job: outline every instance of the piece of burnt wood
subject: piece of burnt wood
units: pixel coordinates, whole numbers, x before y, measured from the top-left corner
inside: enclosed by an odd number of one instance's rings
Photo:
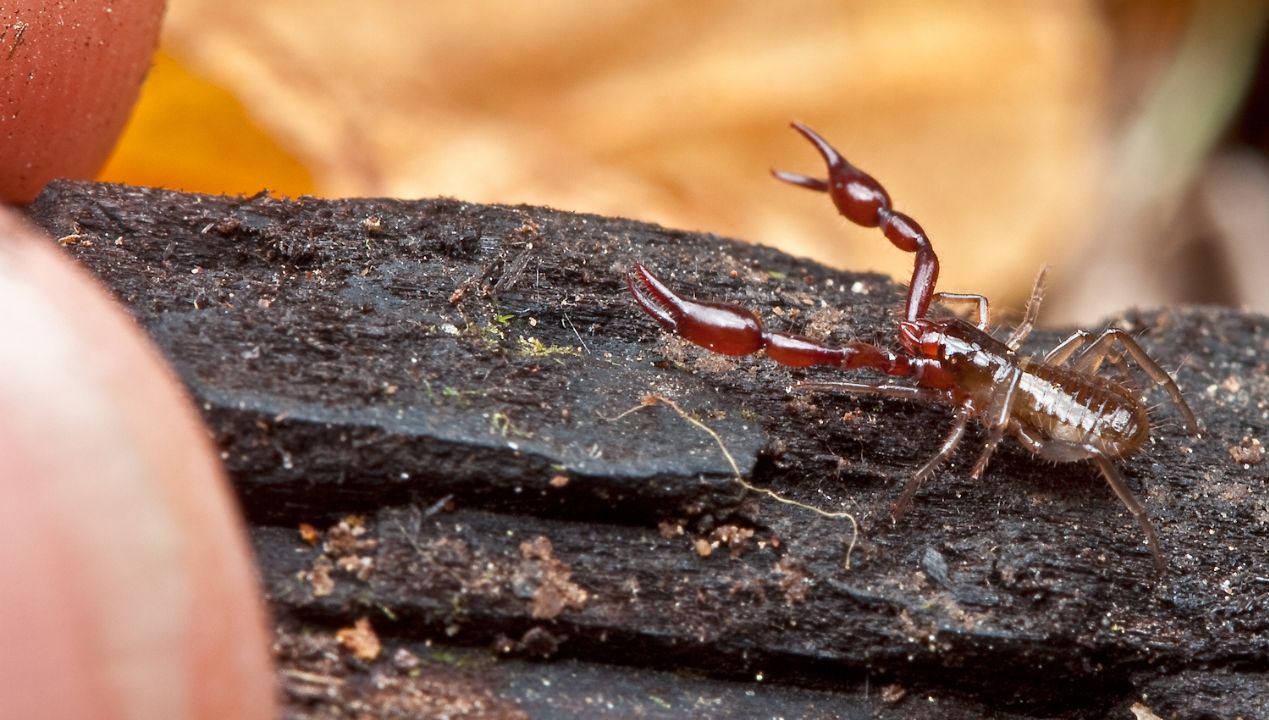
[[[304,668],[319,653],[283,652],[283,681],[294,717],[328,712],[393,671],[405,679],[445,664],[432,642],[517,656],[461,672],[471,702],[492,697],[489,715],[723,717],[729,714],[844,717],[1125,716],[1134,701],[1163,717],[1269,717],[1269,470],[1260,444],[1269,440],[1269,319],[1225,309],[1183,308],[1114,318],[1177,378],[1206,432],[1188,437],[1160,392],[1152,443],[1120,465],[1158,527],[1170,573],[1156,578],[1139,528],[1090,465],[1042,463],[1007,440],[979,483],[967,479],[981,432],[922,489],[907,519],[892,526],[887,510],[902,482],[939,446],[950,418],[947,408],[880,399],[789,395],[790,383],[834,373],[790,371],[758,358],[724,359],[665,335],[628,298],[623,273],[638,259],[688,295],[747,304],[778,329],[892,345],[902,289],[876,275],[838,272],[761,247],[629,221],[526,207],[485,206],[444,199],[416,201],[231,198],[97,184],[55,183],[31,207],[31,216],[121,299],[162,348],[202,408],[248,516],[272,608],[286,637],[304,638],[367,618],[389,647],[379,661],[338,663],[338,677]],[[743,489],[714,438],[661,403],[625,415],[651,393],[669,397],[715,432],[748,481],[825,510],[853,512],[861,531],[847,563],[852,526]],[[1065,335],[1041,330],[1026,347],[1038,353]],[[415,659],[394,664],[393,651],[413,647]]]

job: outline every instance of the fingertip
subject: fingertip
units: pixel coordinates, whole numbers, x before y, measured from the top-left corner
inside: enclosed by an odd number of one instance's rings
[[[5,57],[0,79],[0,201],[28,202],[50,180],[57,177],[90,178],[101,168],[129,115],[155,48],[164,7],[163,0],[116,3],[48,3],[41,0],[23,0],[0,7],[0,20],[8,31],[0,35],[0,56]]]
[[[6,548],[23,547],[22,563],[0,563],[0,637],[24,639],[22,653],[0,653],[0,676],[24,680],[0,695],[0,717],[26,717],[25,709],[53,706],[66,712],[39,717],[104,717],[265,718],[275,716],[273,677],[265,612],[244,532],[205,429],[169,369],[130,318],[52,244],[0,212],[0,334],[0,481],[0,540]]]

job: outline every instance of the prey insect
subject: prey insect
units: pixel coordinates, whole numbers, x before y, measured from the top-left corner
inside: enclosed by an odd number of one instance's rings
[[[924,230],[915,220],[893,209],[887,192],[877,181],[845,160],[828,142],[806,126],[794,122],[793,127],[815,146],[827,165],[827,180],[776,170],[776,179],[828,195],[841,215],[857,225],[879,228],[893,245],[916,256],[898,333],[899,352],[856,340],[835,347],[808,337],[767,330],[753,311],[735,304],[689,300],[676,293],[641,264],[635,264],[626,281],[636,302],[666,330],[717,353],[743,356],[763,350],[771,360],[790,367],[829,366],[845,370],[865,369],[910,381],[903,383],[867,379],[799,383],[798,390],[824,390],[950,404],[954,409],[952,426],[938,451],[908,479],[890,511],[896,522],[908,511],[919,488],[957,449],[972,418],[984,427],[987,439],[971,471],[971,478],[980,478],[1000,441],[1008,434],[1039,457],[1058,462],[1091,461],[1141,527],[1158,572],[1166,567],[1156,532],[1143,507],[1130,490],[1115,463],[1139,451],[1150,435],[1150,420],[1146,407],[1131,389],[1098,374],[1104,362],[1131,359],[1143,374],[1166,391],[1191,434],[1198,434],[1198,423],[1175,382],[1127,332],[1112,327],[1097,335],[1079,330],[1039,359],[1016,353],[1033,328],[1042,295],[1044,272],[1039,277],[1022,320],[1003,343],[988,333],[988,299],[978,294],[935,292],[940,263]],[[974,304],[977,323],[955,318],[931,318],[928,313],[932,302]]]

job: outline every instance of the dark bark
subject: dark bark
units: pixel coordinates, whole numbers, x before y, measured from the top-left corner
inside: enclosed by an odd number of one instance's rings
[[[53,184],[31,209],[33,219],[100,277],[152,334],[203,409],[249,519],[269,597],[284,638],[283,675],[292,714],[336,715],[342,701],[389,702],[367,678],[389,676],[434,700],[455,692],[494,715],[547,717],[646,716],[1125,717],[1136,700],[1163,717],[1269,717],[1269,463],[1256,460],[1250,437],[1269,442],[1269,319],[1226,309],[1184,308],[1116,317],[1179,382],[1206,430],[1202,438],[1187,437],[1163,393],[1149,392],[1159,422],[1149,447],[1120,464],[1159,530],[1170,572],[1157,578],[1137,525],[1087,463],[1048,465],[1007,441],[980,482],[967,479],[981,432],[922,490],[911,513],[895,527],[887,516],[900,484],[942,441],[950,414],[947,408],[886,400],[788,394],[791,381],[833,374],[788,371],[758,358],[724,359],[667,337],[630,302],[622,276],[636,258],[691,295],[753,306],[776,328],[891,345],[901,289],[877,275],[838,272],[765,248],[628,221],[535,208],[425,201],[226,198],[106,185]],[[315,667],[330,630],[367,615],[390,649],[413,647],[427,672],[410,676],[410,660]],[[716,431],[748,480],[803,502],[856,514],[862,533],[845,568],[851,526],[741,489],[714,440],[662,404],[610,421],[651,393],[669,396]],[[300,540],[299,523],[333,528],[315,548]],[[295,679],[321,672],[340,681],[319,693]],[[1063,333],[1040,331],[1027,344],[1037,353]],[[344,521],[349,513],[364,514],[365,535]]]

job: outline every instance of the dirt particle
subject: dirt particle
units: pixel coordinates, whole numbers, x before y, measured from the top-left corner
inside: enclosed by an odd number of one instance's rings
[[[377,545],[377,541],[370,539],[360,540],[367,532],[364,522],[364,517],[357,515],[349,515],[340,520],[340,522],[328,529],[324,549],[327,554],[335,557],[355,554],[361,551],[372,549]]]
[[[811,338],[822,341],[828,340],[833,333],[849,327],[850,323],[850,317],[844,310],[837,308],[827,308],[809,313],[803,333]]]
[[[784,595],[786,605],[791,606],[801,603],[807,599],[811,585],[810,581],[801,562],[783,556],[774,566],[774,571],[779,576],[778,584]]]
[[[382,650],[382,645],[380,639],[371,626],[368,618],[363,617],[356,620],[353,626],[340,629],[336,633],[336,639],[344,649],[358,659],[367,662],[371,662],[378,658]]]
[[[399,670],[407,672],[416,670],[420,667],[421,662],[418,656],[406,648],[402,647],[397,649],[393,654],[392,659],[393,666]]]
[[[320,538],[320,533],[313,525],[306,523],[300,523],[298,529],[301,540],[311,546],[315,546]]]
[[[727,547],[732,557],[740,557],[747,545],[748,540],[755,534],[751,528],[746,528],[729,524],[716,527],[711,534],[711,538],[717,543]]]
[[[362,516],[349,515],[327,530],[324,542],[320,543],[321,553],[313,561],[309,570],[300,573],[300,579],[309,583],[315,597],[329,596],[335,589],[334,571],[338,570],[363,582],[367,581],[374,571],[374,557],[370,553],[378,547],[378,541],[364,536],[367,532]],[[301,523],[299,530],[300,539],[310,546],[318,544],[322,534],[309,524]]]
[[[584,607],[589,597],[587,591],[571,581],[571,570],[568,565],[553,557],[553,545],[547,537],[540,536],[520,544],[520,551],[525,561],[517,571],[513,584],[531,593],[531,616],[536,619],[555,619],[567,608],[580,609]]]
[[[301,573],[301,579],[306,581],[310,584],[314,597],[324,597],[334,593],[335,585],[331,572],[334,568],[333,562],[327,557],[323,555],[316,559],[309,570]]]
[[[684,523],[680,520],[665,520],[658,523],[658,530],[661,537],[666,540],[682,536],[685,532]]]
[[[373,558],[365,556],[347,556],[336,559],[336,567],[340,570],[355,577],[360,581],[364,582],[368,580],[374,569],[374,563]]]
[[[1264,461],[1265,455],[1265,448],[1259,439],[1248,436],[1244,436],[1239,444],[1228,447],[1229,454],[1237,463],[1248,465],[1257,465]]]
[[[534,560],[551,560],[553,555],[553,545],[547,537],[543,536],[539,536],[530,541],[522,542],[519,547],[523,558]]]
[[[546,629],[539,626],[534,626],[525,632],[518,644],[521,652],[537,657],[546,658],[555,654],[560,644],[560,639]]]
[[[701,351],[693,359],[691,364],[694,370],[706,375],[727,375],[736,369],[737,364],[728,356],[705,351]]]

